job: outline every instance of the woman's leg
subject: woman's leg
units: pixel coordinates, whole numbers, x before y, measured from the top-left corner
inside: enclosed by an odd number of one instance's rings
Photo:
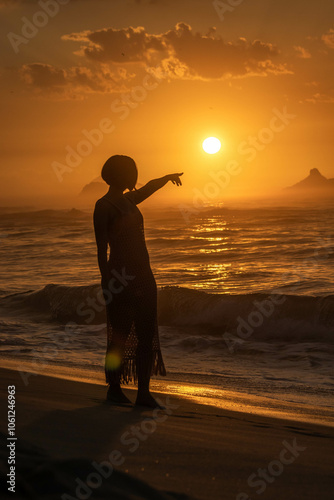
[[[115,317],[115,310],[111,311],[107,308],[107,317],[108,345],[105,360],[105,368],[106,380],[109,385],[107,396],[107,399],[114,402],[123,403],[127,402],[130,403],[130,400],[125,396],[120,387],[121,371],[121,367],[124,355],[126,341],[130,332],[132,321],[126,317],[126,314],[120,315],[119,318]]]
[[[136,361],[138,377],[138,392],[136,401],[136,405],[147,406],[153,408],[162,408],[162,406],[158,404],[150,393],[149,387],[152,368],[153,356],[152,344],[156,326],[156,310],[153,308],[151,303],[149,308],[143,307],[140,308],[135,317],[135,325],[138,341],[136,357]]]

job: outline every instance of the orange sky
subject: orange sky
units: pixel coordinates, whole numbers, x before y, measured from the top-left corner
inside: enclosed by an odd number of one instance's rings
[[[111,154],[128,154],[136,160],[139,168],[139,183],[174,171],[184,171],[184,189],[176,191],[171,185],[159,199],[185,201],[207,188],[213,178],[228,179],[211,201],[220,202],[233,195],[262,195],[296,182],[307,175],[310,168],[317,167],[326,177],[334,177],[333,152],[333,112],[334,96],[333,79],[334,33],[333,25],[334,3],[330,0],[311,2],[298,0],[277,2],[269,0],[212,2],[204,0],[53,0],[27,1],[0,1],[1,30],[8,35],[1,39],[2,68],[1,73],[2,137],[0,183],[1,205],[26,203],[50,205],[57,201],[76,205],[76,197],[84,185],[99,175],[102,164]],[[202,152],[201,143],[208,136],[218,136],[224,145],[219,154],[211,156]],[[75,158],[67,152],[79,151]],[[95,144],[87,143],[87,134]],[[102,131],[89,135],[99,127]]]

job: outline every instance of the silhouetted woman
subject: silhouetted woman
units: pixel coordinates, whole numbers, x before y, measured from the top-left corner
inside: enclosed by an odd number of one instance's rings
[[[96,202],[94,213],[94,225],[98,254],[98,262],[102,278],[101,283],[106,304],[107,322],[107,351],[105,361],[105,369],[106,381],[109,385],[107,397],[110,401],[117,403],[126,403],[130,402],[121,389],[120,384],[138,380],[138,391],[136,404],[152,407],[159,406],[148,390],[151,374],[167,375],[160,348],[157,319],[157,287],[151,268],[144,235],[143,218],[137,205],[161,188],[169,181],[181,186],[180,174],[170,174],[158,179],[152,180],[140,189],[135,190],[138,174],[136,165],[133,159],[127,156],[115,155],[108,159],[102,168],[101,177],[110,186],[108,193]],[[109,259],[107,253],[109,244],[110,250]]]

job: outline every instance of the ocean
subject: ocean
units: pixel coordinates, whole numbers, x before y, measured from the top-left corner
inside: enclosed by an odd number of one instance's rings
[[[233,392],[257,396],[270,406],[274,400],[283,405],[295,404],[313,406],[315,412],[327,412],[333,405],[334,374],[333,369],[334,339],[334,209],[296,208],[287,207],[235,208],[208,208],[185,218],[180,210],[144,210],[146,240],[159,291],[158,300],[160,340],[167,371],[167,380],[185,388],[195,384],[198,392],[204,396],[214,390],[223,399],[225,394]],[[100,293],[100,278],[97,263],[91,210],[43,210],[1,208],[0,213],[0,327],[1,331],[0,354],[3,361],[10,360],[23,370],[26,363],[31,363],[42,373],[70,372],[103,383],[106,340],[105,313]]]

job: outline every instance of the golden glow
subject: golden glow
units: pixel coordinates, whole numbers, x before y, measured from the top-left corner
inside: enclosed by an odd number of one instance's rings
[[[221,143],[219,139],[214,137],[210,137],[206,139],[205,139],[202,146],[205,152],[209,154],[215,154],[220,151],[221,147]]]
[[[121,357],[116,353],[110,353],[106,355],[106,368],[110,369],[108,370],[116,369],[120,366],[121,362]]]
[[[104,162],[113,154],[124,154],[133,157],[138,166],[140,184],[179,170],[184,172],[182,189],[173,189],[170,185],[145,201],[147,209],[184,204],[192,224],[198,206],[229,206],[232,199],[237,202],[258,196],[272,201],[274,196],[307,176],[321,156],[321,173],[329,178],[333,177],[333,98],[331,72],[325,70],[330,66],[333,53],[329,46],[331,33],[321,17],[312,15],[312,9],[303,11],[307,21],[300,27],[291,16],[291,30],[281,30],[285,24],[284,8],[263,25],[261,11],[264,0],[244,18],[242,8],[235,14],[241,18],[226,31],[223,23],[217,23],[217,30],[208,35],[207,30],[215,15],[212,9],[204,9],[200,16],[195,8],[189,28],[175,26],[184,19],[182,2],[176,2],[161,26],[161,18],[166,15],[164,2],[157,2],[154,8],[142,9],[140,24],[146,27],[142,35],[166,44],[165,50],[139,51],[136,38],[129,27],[133,26],[133,12],[124,6],[114,10],[112,2],[105,2],[106,9],[96,10],[92,21],[92,2],[72,2],[66,26],[67,35],[82,32],[82,22],[94,34],[98,28],[109,30],[108,35],[115,37],[115,47],[103,46],[101,52],[111,63],[106,72],[96,51],[72,46],[79,37],[68,36],[66,42],[55,35],[62,30],[63,16],[54,16],[52,30],[42,30],[34,38],[33,47],[16,40],[22,71],[22,79],[7,71],[1,86],[2,104],[6,117],[1,126],[5,146],[1,151],[3,166],[0,179],[0,197],[3,205],[41,205],[48,208],[83,207],[95,204],[93,190],[91,198],[77,197],[83,187],[99,176]],[[28,15],[25,11],[32,2],[0,2],[3,20]],[[213,136],[221,141],[221,149],[215,154],[202,148],[203,140]],[[129,32],[128,49],[118,61],[118,55],[122,53],[122,37],[112,32],[118,25]],[[7,42],[3,59],[6,67],[15,55],[12,44]],[[112,122],[102,140],[96,139],[102,118],[104,123]],[[281,54],[279,61],[275,59],[270,43],[290,49]],[[334,2],[327,2],[326,19],[332,18]],[[220,50],[227,54],[223,66],[219,67]],[[18,142],[17,116],[20,116],[20,138]],[[260,37],[261,51],[252,43]],[[299,47],[302,39],[307,39],[307,48]],[[45,54],[45,46],[52,46],[52,54]],[[146,69],[147,57],[152,65],[148,75]],[[297,12],[301,2],[290,2]],[[87,36],[83,36],[82,46],[89,44]],[[296,112],[295,105],[300,112],[297,119],[291,118]],[[80,150],[89,152],[86,157],[76,152]],[[8,10],[15,3],[15,11]],[[242,43],[235,42],[244,36]]]

